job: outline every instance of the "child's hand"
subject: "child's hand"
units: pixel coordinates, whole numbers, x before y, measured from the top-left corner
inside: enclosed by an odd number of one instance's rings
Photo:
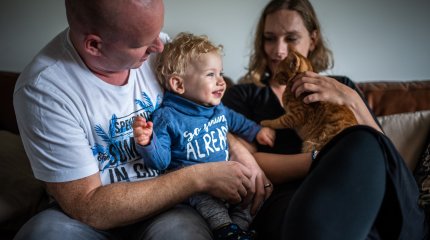
[[[260,131],[257,133],[256,138],[257,142],[261,144],[262,145],[267,145],[271,147],[275,146],[274,145],[275,140],[276,136],[275,130],[272,129],[267,127],[262,127]]]
[[[149,144],[151,139],[153,128],[153,123],[149,121],[147,122],[145,118],[138,116],[135,120],[133,124],[133,133],[136,144],[137,143],[140,145],[145,146]]]

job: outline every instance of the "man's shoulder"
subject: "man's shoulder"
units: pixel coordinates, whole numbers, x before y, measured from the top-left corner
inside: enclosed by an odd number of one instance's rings
[[[55,36],[42,50],[40,50],[37,54],[32,60],[24,69],[20,74],[17,84],[17,86],[30,85],[44,84],[51,80],[55,80],[62,79],[64,82],[64,77],[67,75],[66,70],[68,65],[74,65],[68,57],[72,56],[66,52],[70,50],[67,45],[68,44],[67,35],[67,29]]]

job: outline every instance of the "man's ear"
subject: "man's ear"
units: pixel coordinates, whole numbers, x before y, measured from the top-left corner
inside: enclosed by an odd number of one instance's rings
[[[100,37],[96,35],[92,34],[88,35],[86,35],[84,41],[84,50],[89,54],[95,56],[99,56],[101,55],[102,41]]]
[[[183,94],[185,91],[184,83],[183,78],[179,77],[181,76],[174,75],[169,78],[169,83],[171,91],[176,93],[179,94]]]

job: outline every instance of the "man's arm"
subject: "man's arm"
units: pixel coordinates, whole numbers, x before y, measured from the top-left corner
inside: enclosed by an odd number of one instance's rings
[[[256,214],[257,211],[264,201],[269,197],[273,190],[273,187],[263,187],[269,183],[271,184],[270,180],[268,179],[255,160],[255,159],[249,150],[238,140],[240,139],[229,133],[228,136],[230,151],[230,159],[241,163],[250,169],[252,175],[251,179],[252,187],[248,192],[249,194],[243,203],[249,203],[252,199],[251,212],[252,214]]]
[[[184,168],[146,181],[117,183],[102,186],[98,173],[82,179],[63,183],[46,183],[48,192],[55,198],[63,210],[72,217],[98,229],[107,229],[132,223],[155,215],[183,201],[195,193],[205,192],[219,198],[224,199],[231,203],[238,203],[247,195],[247,191],[251,188],[251,171],[242,164],[235,162],[216,162],[196,165]]]

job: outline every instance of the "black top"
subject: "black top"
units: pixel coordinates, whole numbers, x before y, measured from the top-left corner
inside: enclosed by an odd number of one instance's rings
[[[249,84],[239,84],[233,86],[227,90],[222,100],[225,105],[234,110],[244,115],[248,118],[258,123],[259,123],[263,120],[277,118],[284,114],[285,112],[278,99],[268,84],[266,84],[263,88],[251,83]],[[266,152],[282,154],[294,154],[301,153],[302,141],[293,129],[283,129],[279,130],[276,130],[276,135],[275,146],[272,148],[268,146],[261,145],[257,143],[257,150],[260,152]],[[354,83],[349,78],[342,76],[332,76],[333,78],[357,91],[360,95],[363,98]]]

